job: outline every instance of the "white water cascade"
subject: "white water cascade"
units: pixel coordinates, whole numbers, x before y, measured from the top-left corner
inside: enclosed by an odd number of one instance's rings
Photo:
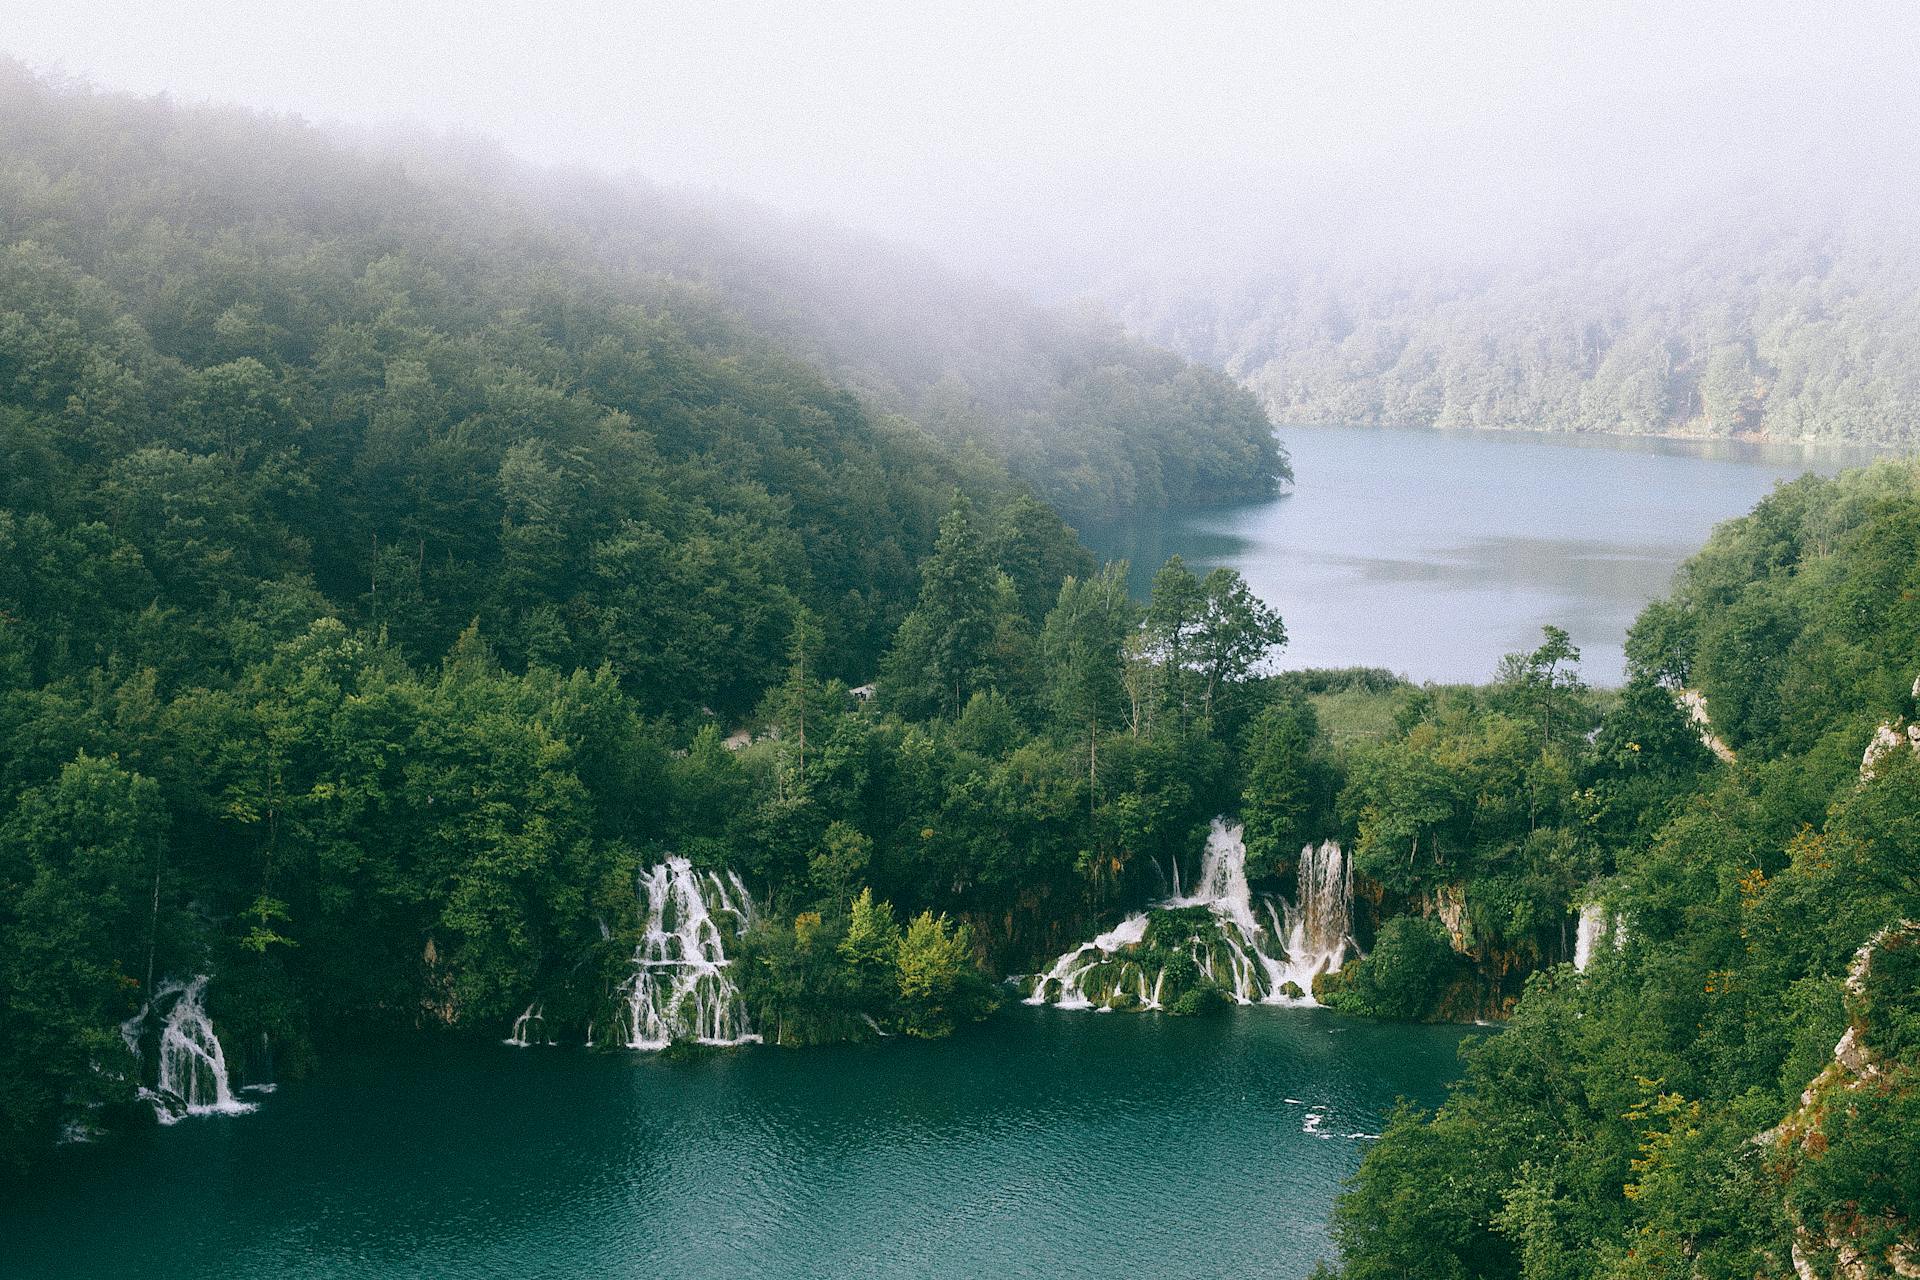
[[[1053,1002],[1062,1009],[1085,1009],[1095,1007],[1082,986],[1086,977],[1115,953],[1139,943],[1144,939],[1148,921],[1146,912],[1128,917],[1114,928],[1060,957],[1049,970],[1040,976],[1025,1004],[1046,1004],[1049,991],[1056,992]],[[1148,989],[1144,969],[1138,972],[1140,987],[1138,997],[1143,1007],[1158,1008],[1158,986]]]
[[[1237,1002],[1312,1005],[1312,980],[1321,973],[1336,972],[1358,949],[1351,936],[1352,869],[1338,843],[1329,841],[1301,849],[1295,900],[1272,895],[1253,896],[1247,879],[1242,828],[1217,818],[1212,824],[1200,872],[1190,894],[1176,894],[1155,904],[1153,911],[1205,907],[1213,916],[1215,936],[1189,938],[1185,949],[1202,975],[1230,991]],[[1139,1008],[1161,1008],[1167,965],[1140,951],[1152,921],[1152,911],[1128,917],[1113,929],[1067,953],[1036,979],[1025,1003],[1111,1010],[1116,993],[1125,992]]]
[[[1626,941],[1625,919],[1617,913],[1610,921],[1600,903],[1588,903],[1581,906],[1576,932],[1573,962],[1576,971],[1584,972],[1590,965],[1598,943],[1604,938],[1609,938],[1615,951],[1623,949]]]
[[[1584,972],[1590,963],[1595,945],[1605,922],[1604,909],[1597,903],[1588,903],[1581,907],[1577,925],[1573,963],[1576,971]]]
[[[1337,842],[1327,841],[1302,848],[1297,877],[1296,897],[1293,905],[1281,900],[1284,915],[1274,923],[1283,926],[1287,961],[1280,982],[1292,982],[1310,995],[1314,976],[1338,971],[1349,957],[1360,950],[1351,935],[1353,880],[1352,865]],[[1273,918],[1274,898],[1264,900],[1269,917]]]
[[[541,1044],[552,1045],[558,1043],[548,1037],[542,1003],[535,1001],[515,1020],[510,1036],[503,1043],[523,1048]]]
[[[713,1045],[736,1045],[760,1041],[750,1028],[740,995],[728,974],[725,935],[739,936],[754,920],[751,897],[735,873],[696,872],[686,859],[675,857],[650,869],[639,878],[647,909],[645,933],[636,951],[634,974],[626,985],[614,1041],[634,1049],[658,1050],[679,1039]]]
[[[185,1116],[212,1114],[243,1114],[254,1110],[254,1104],[237,1100],[232,1089],[224,1052],[203,1004],[209,977],[200,974],[187,983],[170,980],[158,986],[151,1001],[121,1027],[122,1036],[136,1059],[143,1057],[143,1042],[149,1018],[160,1017],[157,1046],[157,1077],[154,1089],[141,1088],[140,1094],[154,1103],[157,1117],[163,1123],[172,1123]]]

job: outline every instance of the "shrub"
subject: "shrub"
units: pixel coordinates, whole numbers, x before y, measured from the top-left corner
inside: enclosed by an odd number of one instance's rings
[[[1445,927],[1431,918],[1404,916],[1391,919],[1381,930],[1372,953],[1316,983],[1316,995],[1330,1007],[1364,1016],[1400,1020],[1431,1019],[1459,972],[1460,958],[1453,950]]]

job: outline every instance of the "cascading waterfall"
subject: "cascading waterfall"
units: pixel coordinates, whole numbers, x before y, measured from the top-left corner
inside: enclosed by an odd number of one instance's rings
[[[1349,956],[1359,951],[1351,936],[1353,884],[1352,865],[1337,842],[1327,841],[1303,847],[1299,863],[1295,904],[1287,907],[1285,926],[1287,965],[1282,982],[1291,982],[1310,994],[1314,976],[1338,971]]]
[[[1581,907],[1577,925],[1573,963],[1576,971],[1585,971],[1591,961],[1595,944],[1605,923],[1604,909],[1597,903],[1588,903]]]
[[[1036,978],[1025,1003],[1108,1010],[1123,996],[1126,1007],[1162,1008],[1170,964],[1191,961],[1195,972],[1230,992],[1238,1003],[1313,1004],[1312,981],[1320,973],[1335,972],[1358,949],[1351,936],[1352,870],[1339,845],[1330,841],[1301,849],[1295,902],[1269,894],[1256,900],[1247,881],[1242,827],[1217,819],[1212,824],[1199,875],[1190,894],[1177,893],[1066,954]],[[1211,934],[1189,932],[1175,944],[1172,958],[1150,938],[1156,913],[1203,907],[1211,914]],[[1171,879],[1178,885],[1177,864]]]
[[[530,1004],[516,1020],[511,1034],[504,1043],[518,1047],[528,1047],[540,1044],[552,1045],[558,1043],[547,1037],[543,1005],[537,1001]]]
[[[243,1114],[254,1110],[254,1106],[234,1097],[224,1051],[203,1005],[209,977],[200,974],[187,983],[170,980],[160,985],[145,1008],[121,1026],[122,1036],[136,1059],[142,1059],[148,1022],[159,1016],[156,1083],[152,1089],[141,1088],[141,1096],[151,1100],[161,1123],[171,1123],[187,1115]]]
[[[1626,930],[1624,917],[1616,913],[1609,922],[1602,904],[1591,902],[1581,907],[1577,924],[1573,962],[1576,971],[1584,972],[1591,963],[1597,944],[1604,938],[1609,938],[1615,951],[1623,949],[1626,941]]]
[[[1212,910],[1224,949],[1196,945],[1192,953],[1206,977],[1220,982],[1219,964],[1224,963],[1228,971],[1225,978],[1237,1003],[1246,1004],[1272,997],[1279,998],[1285,964],[1274,954],[1283,950],[1278,941],[1288,936],[1277,929],[1270,933],[1258,920],[1245,870],[1245,851],[1241,826],[1228,827],[1221,818],[1213,821],[1193,893],[1172,898],[1159,905],[1165,910],[1201,906]],[[1270,919],[1275,919],[1275,907],[1269,898],[1262,902]]]
[[[647,909],[645,933],[636,951],[633,975],[625,987],[615,1041],[634,1049],[659,1050],[676,1040],[691,1040],[710,1045],[736,1045],[760,1041],[750,1028],[740,994],[728,975],[724,939],[727,931],[737,938],[753,921],[752,899],[736,874],[696,873],[687,859],[675,857],[650,869],[639,878]]]
[[[1050,990],[1055,993],[1054,1003],[1061,1008],[1082,1009],[1095,1007],[1082,986],[1083,979],[1115,952],[1139,943],[1144,939],[1149,917],[1141,912],[1127,918],[1114,928],[1060,957],[1051,968],[1036,981],[1033,992],[1024,1003],[1045,1004]],[[1150,996],[1144,987],[1145,975],[1141,972],[1142,1004],[1157,1008],[1157,991]]]

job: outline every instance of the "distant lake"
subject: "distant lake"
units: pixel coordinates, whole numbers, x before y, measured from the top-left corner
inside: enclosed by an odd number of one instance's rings
[[[1086,541],[1104,556],[1130,558],[1135,591],[1144,599],[1153,571],[1176,551],[1197,569],[1230,565],[1283,617],[1290,637],[1280,665],[1289,668],[1367,665],[1443,683],[1487,680],[1503,654],[1536,647],[1543,624],[1561,625],[1582,650],[1584,675],[1594,684],[1618,684],[1624,677],[1624,634],[1645,603],[1667,592],[1676,567],[1704,544],[1715,523],[1747,511],[1779,482],[1811,471],[1827,474],[1880,457],[1873,450],[1550,434],[1292,426],[1280,430],[1295,472],[1296,487],[1279,497],[1256,503],[1175,511],[1150,520],[1081,530]]]

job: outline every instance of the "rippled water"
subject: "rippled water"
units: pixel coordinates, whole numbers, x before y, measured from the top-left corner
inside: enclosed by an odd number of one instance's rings
[[[252,1116],[202,1118],[116,1142],[64,1150],[50,1173],[0,1206],[5,1274],[20,1276],[663,1276],[1303,1276],[1327,1250],[1324,1222],[1339,1180],[1353,1170],[1396,1095],[1436,1102],[1454,1073],[1462,1029],[1359,1024],[1322,1011],[1247,1009],[1208,1021],[1017,1008],[951,1040],[796,1051],[750,1049],[682,1063],[623,1053],[457,1046],[331,1063],[324,1079],[282,1087]]]
[[[1677,565],[1704,544],[1714,524],[1748,510],[1779,481],[1810,471],[1828,474],[1879,456],[1868,450],[1521,433],[1287,427],[1281,432],[1298,480],[1293,491],[1267,502],[1192,510],[1082,533],[1098,551],[1133,561],[1135,591],[1144,595],[1152,573],[1174,551],[1198,566],[1230,565],[1282,614],[1291,635],[1282,666],[1378,665],[1422,680],[1481,681],[1490,678],[1501,655],[1537,646],[1543,623],[1565,627],[1583,650],[1585,675],[1596,684],[1618,683],[1624,672],[1623,637],[1644,603],[1666,592]]]

